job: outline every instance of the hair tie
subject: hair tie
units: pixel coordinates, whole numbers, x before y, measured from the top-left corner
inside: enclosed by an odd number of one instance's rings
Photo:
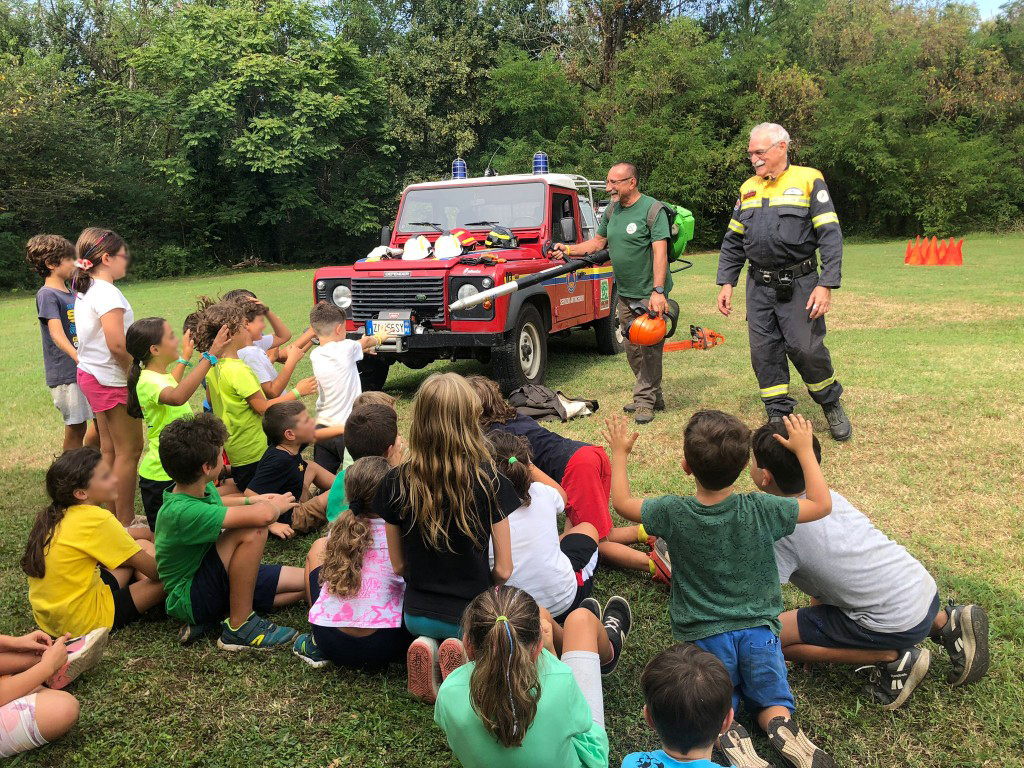
[[[93,263],[89,259],[85,258],[80,258],[82,259],[78,259],[74,262],[74,266],[78,269],[87,271],[93,267]]]
[[[508,622],[508,618],[506,616],[502,615],[496,618],[495,623],[497,623],[503,621]]]
[[[513,734],[518,734],[518,728],[517,714],[514,700],[511,689],[511,682],[510,678],[511,666],[515,644],[510,629],[509,621],[506,616],[502,615],[497,617],[495,623],[504,622],[504,626],[509,643],[509,653],[508,662],[506,666],[505,673],[508,695],[513,717]]]
[[[508,458],[508,464],[513,464],[517,463],[518,459],[514,456],[512,456]]]
[[[365,504],[361,499],[354,499],[349,502],[349,510],[356,516],[362,516],[366,513]]]

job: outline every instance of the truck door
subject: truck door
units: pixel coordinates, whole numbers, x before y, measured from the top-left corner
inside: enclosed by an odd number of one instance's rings
[[[588,274],[571,273],[557,281],[554,286],[555,290],[550,293],[556,324],[587,315],[593,311]],[[551,198],[550,220],[553,242],[579,243],[580,213],[574,203],[577,195],[553,190]],[[561,220],[570,217],[576,221],[576,227],[572,239],[566,240],[562,235]]]

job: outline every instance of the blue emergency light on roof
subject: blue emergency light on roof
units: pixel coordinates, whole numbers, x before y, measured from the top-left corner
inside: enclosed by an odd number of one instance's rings
[[[452,163],[452,179],[466,179],[468,175],[467,166],[466,162],[461,158],[456,158]]]
[[[549,163],[547,153],[538,150],[533,157],[533,174],[547,174],[549,171]]]

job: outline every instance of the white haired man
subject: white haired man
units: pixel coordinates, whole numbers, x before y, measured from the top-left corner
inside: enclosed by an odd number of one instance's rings
[[[840,401],[843,389],[836,376],[825,340],[826,330],[824,316],[830,308],[832,291],[841,287],[842,235],[835,207],[820,171],[788,163],[789,135],[781,125],[764,122],[752,129],[747,153],[756,174],[744,182],[721,247],[717,281],[721,288],[717,301],[718,311],[727,316],[732,312],[731,296],[745,262],[749,261],[746,304],[751,359],[769,421],[779,421],[797,405],[789,390],[791,359],[813,400],[823,408],[833,438],[842,442],[852,437],[852,426]],[[821,274],[818,270],[816,251],[821,255]]]

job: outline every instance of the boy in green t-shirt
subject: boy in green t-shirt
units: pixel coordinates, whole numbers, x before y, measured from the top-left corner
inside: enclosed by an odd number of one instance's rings
[[[661,537],[667,543],[673,566],[669,609],[674,640],[693,643],[721,659],[734,682],[733,709],[738,710],[741,697],[780,754],[795,766],[834,767],[834,761],[806,737],[792,717],[795,708],[779,639],[779,618],[783,606],[774,553],[774,542],[792,533],[796,524],[820,519],[831,513],[831,495],[813,451],[813,433],[810,423],[798,415],[784,417],[789,437],[774,437],[797,456],[806,478],[806,499],[782,498],[759,493],[735,494],[733,485],[749,461],[752,433],[741,421],[718,410],[696,412],[685,428],[683,470],[695,478],[696,494],[691,497],[669,495],[647,500],[631,497],[626,460],[638,436],[629,432],[622,416],[608,420],[605,435],[612,451],[612,505],[621,516],[642,524],[646,534]],[[757,768],[768,765],[756,755],[750,736],[742,726],[734,722],[720,738],[724,753],[736,768]]]
[[[279,627],[253,611],[267,612],[298,602],[305,594],[302,568],[261,564],[268,526],[285,511],[296,507],[292,495],[268,494],[225,501],[220,497],[213,484],[223,467],[222,450],[228,435],[222,421],[209,413],[180,418],[163,429],[159,446],[160,463],[176,484],[165,492],[159,515],[160,523],[155,538],[157,569],[167,592],[166,613],[186,622],[178,638],[183,643],[190,642],[218,623],[222,624],[218,647],[232,651],[275,647],[289,644],[297,633],[293,628]]]

